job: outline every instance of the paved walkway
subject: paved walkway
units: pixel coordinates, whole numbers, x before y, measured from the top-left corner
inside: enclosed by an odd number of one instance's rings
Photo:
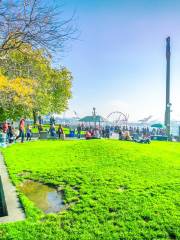
[[[23,220],[25,219],[25,215],[23,210],[21,207],[19,200],[17,196],[16,189],[9,178],[9,176],[7,170],[2,154],[0,152],[0,174],[2,182],[4,193],[6,204],[7,206],[8,216],[2,217],[0,217],[0,223],[11,222]]]

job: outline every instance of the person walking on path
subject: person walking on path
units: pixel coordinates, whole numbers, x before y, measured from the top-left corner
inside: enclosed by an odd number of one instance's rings
[[[59,139],[65,140],[65,137],[63,129],[61,125],[59,125],[58,128],[57,132]]]
[[[30,142],[32,134],[31,129],[29,124],[27,125],[26,134],[26,140],[28,141],[29,140]]]
[[[16,140],[21,137],[21,143],[25,142],[24,141],[24,132],[25,124],[25,120],[23,117],[20,121],[19,128],[19,134],[16,138]]]

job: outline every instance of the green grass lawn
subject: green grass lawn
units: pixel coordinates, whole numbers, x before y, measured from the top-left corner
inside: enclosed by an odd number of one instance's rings
[[[85,141],[40,141],[22,144],[16,144],[4,150],[3,151],[11,178],[17,186],[25,179],[32,179],[52,185],[59,186],[64,190],[65,196],[65,203],[69,204],[69,208],[58,214],[53,214],[45,215],[25,196],[20,191],[20,198],[25,209],[27,218],[26,221],[0,225],[0,239],[15,240],[54,240],[59,239],[66,240],[88,240],[153,239],[180,239],[180,234],[179,229],[180,223],[179,219],[180,185],[180,176],[179,172],[180,166],[180,143],[154,142],[149,145],[111,140],[99,140]]]

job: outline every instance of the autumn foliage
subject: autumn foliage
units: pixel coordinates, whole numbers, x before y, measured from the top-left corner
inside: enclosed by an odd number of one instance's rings
[[[5,56],[5,60],[0,60],[1,65],[0,70],[0,121],[3,121],[7,119],[11,119],[15,120],[22,117],[33,117],[35,113],[43,114],[54,113],[60,113],[66,110],[68,105],[68,101],[71,97],[72,77],[71,72],[67,68],[63,67],[54,68],[51,64],[51,59],[47,56],[43,50],[35,50],[29,45],[23,45],[22,52],[15,50],[10,52]]]
[[[8,118],[14,118],[14,116],[23,115],[27,116],[29,115],[29,111],[33,109],[34,105],[35,88],[37,84],[35,80],[24,78],[18,77],[14,79],[9,79],[3,75],[0,75],[0,113],[1,111],[0,118],[2,120]]]

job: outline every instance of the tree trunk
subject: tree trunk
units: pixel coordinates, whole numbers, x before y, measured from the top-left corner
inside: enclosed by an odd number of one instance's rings
[[[37,113],[34,109],[33,111],[33,116],[34,124],[34,128],[37,122]]]

